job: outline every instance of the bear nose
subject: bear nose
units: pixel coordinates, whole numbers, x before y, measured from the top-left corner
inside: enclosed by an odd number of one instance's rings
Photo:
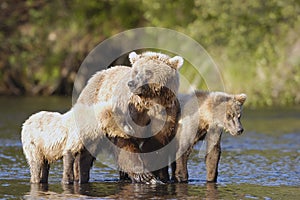
[[[132,88],[133,86],[134,88],[134,81],[132,81],[134,80],[130,81],[127,83],[128,87]]]
[[[245,129],[241,128],[238,130],[238,134],[242,134],[244,130]]]

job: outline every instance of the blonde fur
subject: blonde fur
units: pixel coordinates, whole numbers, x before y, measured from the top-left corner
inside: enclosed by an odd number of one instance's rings
[[[133,52],[129,54],[129,59],[132,65],[134,65],[136,61],[141,60],[148,62],[148,61],[152,61],[156,62],[158,61],[166,64],[176,70],[179,70],[183,64],[183,58],[179,56],[176,56],[172,58],[165,54],[154,52],[145,52],[139,55],[134,52]]]
[[[91,105],[95,104],[99,102],[103,102],[111,100],[115,91],[117,94],[116,87],[117,86],[121,86],[126,90],[123,84],[127,85],[126,79],[123,81],[125,77],[129,77],[130,76],[131,68],[126,66],[114,66],[114,67],[104,70],[98,72],[90,78],[86,86],[82,91],[77,101],[77,103],[79,103],[87,105]]]
[[[31,182],[38,182],[40,181],[38,177],[40,173],[43,162],[51,163],[63,157],[69,152],[74,156],[82,150],[87,143],[93,146],[89,149],[94,156],[101,150],[100,142],[104,135],[107,126],[112,126],[116,127],[113,131],[114,134],[125,138],[127,137],[121,129],[116,125],[111,124],[115,122],[107,119],[107,115],[111,115],[111,105],[106,102],[102,102],[92,105],[76,104],[71,110],[63,114],[55,112],[42,111],[32,115],[25,121],[22,128],[21,137],[24,153],[30,167],[32,176]]]
[[[102,102],[106,102],[112,106],[110,111],[106,111],[106,118],[101,121],[117,120],[113,119],[119,117],[115,114],[117,109],[124,118],[128,111],[128,105],[130,104],[134,105],[136,112],[143,112],[149,109],[154,105],[158,103],[168,108],[174,107],[179,84],[179,80],[178,69],[183,65],[183,59],[178,56],[171,58],[164,54],[152,52],[146,52],[142,54],[137,54],[133,52],[128,56],[132,64],[132,68],[124,66],[115,66],[106,70],[103,70],[97,73],[90,79],[77,100],[77,103],[88,105],[93,105]],[[133,72],[137,72],[139,74],[143,74],[148,68],[155,74],[154,79],[149,91],[153,96],[143,97],[132,93],[127,85],[131,78],[135,78]],[[113,137],[118,136],[116,130],[119,129],[117,123],[105,123],[108,125],[105,129],[107,135]],[[169,88],[169,91],[162,91],[162,86]],[[143,130],[135,127],[136,132],[140,132]],[[119,136],[123,137],[127,134],[121,134]]]
[[[120,109],[122,118],[128,111],[128,105],[131,103],[136,106],[137,112],[143,112],[148,109],[152,105],[152,101],[158,99],[144,98],[132,94],[127,86],[130,77],[132,77],[132,69],[137,70],[139,74],[144,73],[145,65],[150,67],[155,76],[153,81],[158,81],[161,86],[169,86],[176,95],[179,85],[179,79],[177,70],[181,67],[183,60],[181,57],[170,58],[164,54],[150,53],[149,52],[141,55],[132,55],[131,59],[134,60],[133,68],[122,66],[116,66],[97,73],[89,80],[87,85],[80,95],[76,103],[70,111],[64,114],[42,111],[31,116],[23,125],[21,135],[24,153],[31,169],[31,182],[39,182],[40,175],[44,162],[50,163],[55,161],[70,154],[74,156],[82,150],[86,146],[83,144],[98,144],[104,135],[111,137],[129,138],[125,131],[130,129],[125,122],[120,124],[116,122],[122,122],[123,119],[117,119],[119,116],[115,114]],[[160,96],[156,98],[167,99],[163,101],[167,108],[173,108],[175,96],[173,93],[172,96]],[[173,112],[169,120],[172,127],[166,128],[169,132],[173,130],[176,123],[176,116]],[[89,150],[92,155],[96,155],[99,150],[100,146],[94,145]],[[162,88],[152,88],[157,92]]]

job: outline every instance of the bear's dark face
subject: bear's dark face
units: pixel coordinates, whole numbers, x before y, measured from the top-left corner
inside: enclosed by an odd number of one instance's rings
[[[238,95],[235,95],[234,98],[228,101],[226,106],[224,120],[224,124],[223,124],[225,131],[229,132],[233,136],[242,134],[244,130],[240,120],[242,115],[242,106],[246,99],[246,95],[242,94]]]

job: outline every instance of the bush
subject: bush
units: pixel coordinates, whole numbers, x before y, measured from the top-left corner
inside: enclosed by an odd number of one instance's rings
[[[75,73],[86,55],[91,50],[100,42],[113,35],[127,29],[143,26],[155,26],[171,28],[183,32],[198,41],[212,56],[220,66],[228,92],[246,92],[249,97],[248,103],[253,106],[270,105],[288,105],[300,103],[300,60],[299,56],[300,50],[300,2],[295,0],[243,1],[235,1],[215,0],[207,1],[193,0],[139,1],[133,0],[107,1],[81,1],[77,0],[69,1],[51,1],[17,0],[13,1],[6,0],[1,2],[0,20],[5,23],[1,24],[0,37],[1,44],[0,49],[0,92],[7,94],[41,94],[45,95],[56,94],[71,94]]]

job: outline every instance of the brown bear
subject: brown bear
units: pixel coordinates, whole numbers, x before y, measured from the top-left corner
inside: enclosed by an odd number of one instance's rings
[[[179,85],[179,78],[178,69],[183,65],[183,59],[178,56],[171,58],[165,54],[150,52],[139,54],[133,52],[128,56],[133,67],[118,66],[96,73],[88,82],[88,83],[81,93],[76,104],[93,105],[102,102],[108,102],[112,105],[111,109],[106,111],[108,113],[106,120],[110,119],[113,123],[103,129],[106,136],[117,146],[127,151],[121,150],[117,158],[120,169],[131,173],[130,177],[133,181],[142,182],[148,181],[151,173],[146,174],[132,171],[132,165],[139,164],[132,161],[130,152],[140,153],[154,151],[169,142],[170,138],[174,137],[180,110],[178,101],[176,97]],[[152,116],[150,111],[153,107],[157,107],[164,111],[165,115],[163,124],[161,129],[154,133],[151,122],[158,116]],[[140,168],[147,168],[151,161],[143,160],[137,153],[135,160],[142,160],[144,164]],[[129,138],[126,138],[122,135],[116,137],[114,131],[120,127]],[[78,166],[90,166],[89,162]],[[161,155],[157,160],[162,159],[166,159]],[[86,179],[81,174],[79,179]],[[142,143],[144,149],[139,149]],[[156,145],[147,145],[151,143]],[[146,140],[151,142],[143,142]],[[87,151],[90,148],[86,147]]]
[[[182,110],[182,114],[178,123],[179,123],[178,129],[176,135],[177,144],[176,159],[172,166],[172,180],[179,182],[184,182],[188,181],[187,160],[195,144],[199,141],[205,139],[207,143],[205,160],[207,172],[207,182],[216,182],[218,174],[218,165],[221,153],[221,148],[220,144],[222,132],[229,132],[232,136],[239,135],[244,131],[240,120],[242,113],[242,107],[247,97],[245,94],[232,95],[222,92],[211,92],[197,91],[191,94],[179,95],[179,99]]]
[[[240,119],[242,112],[242,107],[247,97],[245,94],[233,95],[221,92],[215,92],[195,91],[194,93],[188,94],[178,94],[181,110],[181,115],[178,122],[178,128],[176,134],[175,141],[171,147],[165,147],[167,153],[166,157],[177,161],[172,163],[172,180],[176,182],[187,182],[188,180],[187,162],[194,145],[199,141],[204,139],[207,141],[206,156],[207,178],[207,182],[216,182],[218,173],[218,167],[221,151],[220,143],[223,130],[227,131],[232,135],[238,135],[243,132],[243,128]],[[164,170],[160,170],[161,174],[160,179],[166,180],[170,177]],[[120,179],[126,179],[126,174],[120,173]],[[155,145],[152,140],[148,140],[148,145]]]
[[[80,174],[86,179],[81,182],[86,182],[89,177],[89,168],[79,167],[81,166],[75,167],[75,169],[80,168],[81,171],[73,171],[74,158],[80,159],[75,164],[88,163],[91,165],[94,159],[90,153],[97,154],[104,146],[98,146],[99,143],[103,144],[104,135],[102,131],[106,127],[111,125],[112,121],[107,119],[107,112],[112,106],[104,102],[102,102],[92,106],[80,104],[75,105],[71,110],[63,114],[55,112],[42,111],[32,115],[27,119],[23,125],[21,135],[22,144],[24,153],[30,167],[31,179],[31,183],[44,183],[48,182],[49,167],[51,163],[59,159],[63,158],[64,169],[62,183],[70,183],[74,181],[74,175],[76,180],[78,180]],[[113,133],[117,136],[125,138],[127,137],[121,129],[115,129]],[[89,153],[83,146],[87,144],[90,144]],[[80,113],[81,115],[76,115],[73,113]],[[75,156],[80,154],[82,156]]]
[[[121,148],[117,153],[118,163],[121,169],[128,172],[132,180],[138,182],[155,183],[156,181],[152,174],[145,171],[143,162],[139,157],[131,153],[140,153],[139,145],[136,140],[130,138],[126,133],[141,133],[139,127],[133,130],[127,121],[122,121],[125,113],[129,112],[133,121],[140,126],[148,124],[151,119],[147,113],[150,107],[155,104],[159,104],[166,107],[171,113],[166,134],[170,136],[170,131],[174,130],[175,121],[177,117],[178,109],[171,109],[177,102],[176,95],[179,83],[178,70],[183,63],[183,59],[179,57],[170,58],[163,54],[149,52],[139,55],[134,53],[130,54],[130,60],[134,68],[125,67],[121,66],[106,70],[95,75],[91,79],[79,98],[78,101],[70,111],[64,114],[43,111],[33,115],[24,123],[22,131],[22,136],[23,149],[31,170],[31,182],[35,183],[40,182],[47,182],[49,170],[49,163],[63,157],[64,161],[64,167],[63,182],[68,183],[78,180],[83,183],[88,181],[89,177],[89,170],[94,159],[91,155],[96,155],[101,146],[97,146],[105,135],[115,144]],[[132,95],[126,84],[137,94]],[[89,146],[88,151],[84,146]]]

